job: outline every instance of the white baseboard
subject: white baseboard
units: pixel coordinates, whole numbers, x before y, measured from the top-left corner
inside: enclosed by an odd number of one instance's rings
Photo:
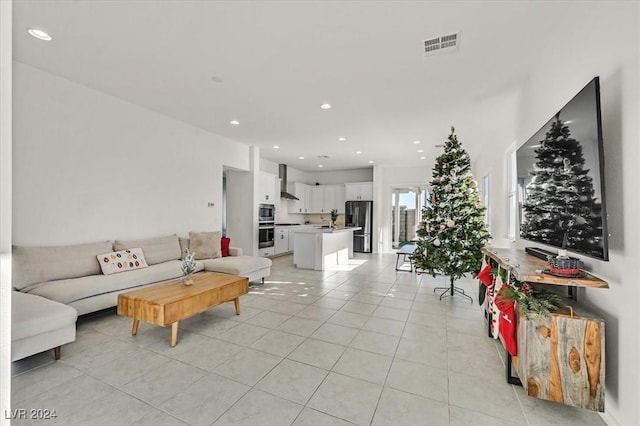
[[[604,412],[606,413],[599,413],[600,416],[607,425],[608,426],[621,426],[619,422],[608,412]]]

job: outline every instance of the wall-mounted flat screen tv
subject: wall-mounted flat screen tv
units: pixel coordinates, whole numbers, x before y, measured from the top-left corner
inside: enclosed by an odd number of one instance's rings
[[[608,261],[608,241],[604,178],[604,163],[601,121],[599,81],[597,76],[590,82],[523,145],[517,151],[518,196],[520,207],[520,237],[526,240],[566,249],[570,252]]]

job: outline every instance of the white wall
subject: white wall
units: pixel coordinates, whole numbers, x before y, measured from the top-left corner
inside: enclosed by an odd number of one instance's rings
[[[11,271],[11,227],[12,213],[11,209],[12,199],[11,179],[12,173],[12,80],[12,1],[0,1],[0,377],[4,378],[0,382],[0,413],[7,413],[11,406],[10,380],[6,379],[11,376]],[[0,418],[0,425],[8,425],[11,421],[3,414]]]
[[[600,75],[603,131],[605,150],[605,182],[610,232],[610,262],[584,259],[588,269],[609,283],[609,289],[580,289],[578,300],[606,320],[606,412],[603,416],[609,424],[640,425],[640,346],[639,317],[640,289],[637,279],[640,275],[638,219],[640,215],[640,190],[638,169],[640,132],[639,128],[639,55],[639,2],[618,2],[613,5],[602,2],[591,2],[571,7],[571,19],[567,19],[560,48],[549,48],[548,56],[537,58],[535,65],[511,94],[505,97],[504,107],[495,119],[493,132],[472,129],[479,139],[492,143],[490,151],[478,148],[472,157],[477,175],[491,173],[492,232],[495,246],[505,246],[507,215],[504,152],[511,143],[522,144],[532,135],[558,110],[595,76]],[[524,247],[526,242],[517,241],[513,246]]]
[[[597,276],[609,281],[610,290],[590,290],[580,293],[579,298],[593,310],[606,320],[607,382],[607,403],[613,416],[622,424],[640,424],[640,409],[637,404],[640,399],[640,317],[638,308],[640,300],[640,288],[637,283],[640,272],[639,256],[640,250],[640,236],[638,222],[640,215],[640,192],[638,182],[638,162],[640,158],[638,122],[640,111],[638,99],[640,68],[637,57],[610,73],[601,73],[603,137],[605,146],[605,182],[608,212],[610,261],[606,262],[584,259],[586,263]]]
[[[18,62],[14,62],[13,151],[13,243],[20,245],[56,245],[122,238],[141,238],[175,233],[185,237],[189,231],[216,230],[221,229],[222,205],[222,175],[223,165],[243,170],[249,170],[249,147],[202,130],[55,76]]]
[[[257,172],[260,160],[259,155],[260,151],[258,147],[251,147],[249,153],[251,170],[247,171],[231,170],[226,170],[227,180],[227,235],[231,240],[231,246],[242,248],[244,255],[258,255],[258,243],[259,239],[258,222],[258,203],[257,199],[259,172]]]

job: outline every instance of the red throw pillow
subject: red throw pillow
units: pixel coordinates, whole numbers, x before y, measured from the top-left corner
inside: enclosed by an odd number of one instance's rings
[[[230,242],[230,238],[226,237],[222,237],[221,240],[221,247],[222,257],[226,257],[229,256],[229,250]]]

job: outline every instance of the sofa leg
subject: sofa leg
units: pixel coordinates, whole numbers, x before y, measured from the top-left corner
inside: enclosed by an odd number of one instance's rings
[[[253,281],[248,284],[251,286],[257,286],[264,285],[264,278],[265,277],[261,278],[261,282]]]
[[[56,346],[58,347],[53,348],[54,353],[54,357],[56,361],[60,359],[61,355],[61,346]]]

